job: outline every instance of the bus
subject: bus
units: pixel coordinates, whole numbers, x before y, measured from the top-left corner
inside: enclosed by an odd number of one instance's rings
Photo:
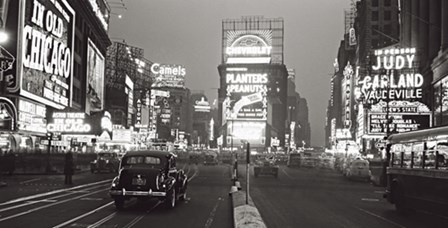
[[[384,197],[391,203],[395,205],[396,210],[402,213],[407,213],[414,210],[421,210],[435,213],[444,216],[448,215],[448,169],[447,165],[448,155],[448,126],[440,127],[395,134],[388,137],[386,149],[386,169],[387,185]]]

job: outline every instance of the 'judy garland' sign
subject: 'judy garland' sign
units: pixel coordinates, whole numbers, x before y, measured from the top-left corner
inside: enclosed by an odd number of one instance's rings
[[[422,87],[424,83],[424,79],[422,75],[414,72],[414,64],[416,51],[415,48],[407,48],[405,49],[395,49],[379,50],[375,51],[376,62],[371,69],[377,74],[364,76],[358,83],[366,101],[369,103],[376,103],[381,100],[422,100]]]
[[[60,109],[69,106],[72,77],[73,49],[73,34],[75,13],[66,0],[26,0],[22,34],[23,41],[22,72],[21,94],[46,104]]]

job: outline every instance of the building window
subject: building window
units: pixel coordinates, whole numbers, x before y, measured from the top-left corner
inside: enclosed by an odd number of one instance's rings
[[[384,20],[389,21],[391,20],[391,11],[388,10],[384,12]]]
[[[391,6],[391,0],[384,0],[384,6],[388,7]]]
[[[379,0],[372,0],[372,7],[378,7],[379,4]]]
[[[378,21],[379,15],[378,11],[372,11],[372,21]]]

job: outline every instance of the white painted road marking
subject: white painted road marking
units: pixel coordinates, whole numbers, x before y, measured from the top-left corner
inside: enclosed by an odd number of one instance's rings
[[[20,182],[20,184],[23,184],[32,182],[37,181],[42,179],[40,178],[34,178],[36,179],[32,179]]]
[[[380,199],[372,198],[361,198],[362,202],[363,201],[378,202],[379,200]]]
[[[108,206],[109,206],[115,202],[112,201],[91,211],[74,218],[70,220],[55,226],[52,228],[58,228],[63,227],[76,221],[87,216],[96,212]]]
[[[221,201],[222,201],[224,200],[220,197],[219,197],[217,202],[210,213],[208,218],[204,226],[204,228],[210,228],[213,222],[213,220],[215,216],[217,209],[218,208]]]
[[[401,228],[405,228],[405,226],[403,226],[390,220],[383,217],[379,215],[375,214],[371,212],[358,207],[354,207],[361,211],[372,216],[380,219],[386,222],[388,222],[388,223]]]
[[[281,169],[284,174],[289,178],[292,179],[292,177],[283,169]]]

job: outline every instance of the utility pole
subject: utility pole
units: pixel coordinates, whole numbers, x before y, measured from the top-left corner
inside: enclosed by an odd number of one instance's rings
[[[249,204],[249,173],[250,157],[250,144],[251,143],[247,142],[246,160],[247,164],[246,165],[246,204]]]

